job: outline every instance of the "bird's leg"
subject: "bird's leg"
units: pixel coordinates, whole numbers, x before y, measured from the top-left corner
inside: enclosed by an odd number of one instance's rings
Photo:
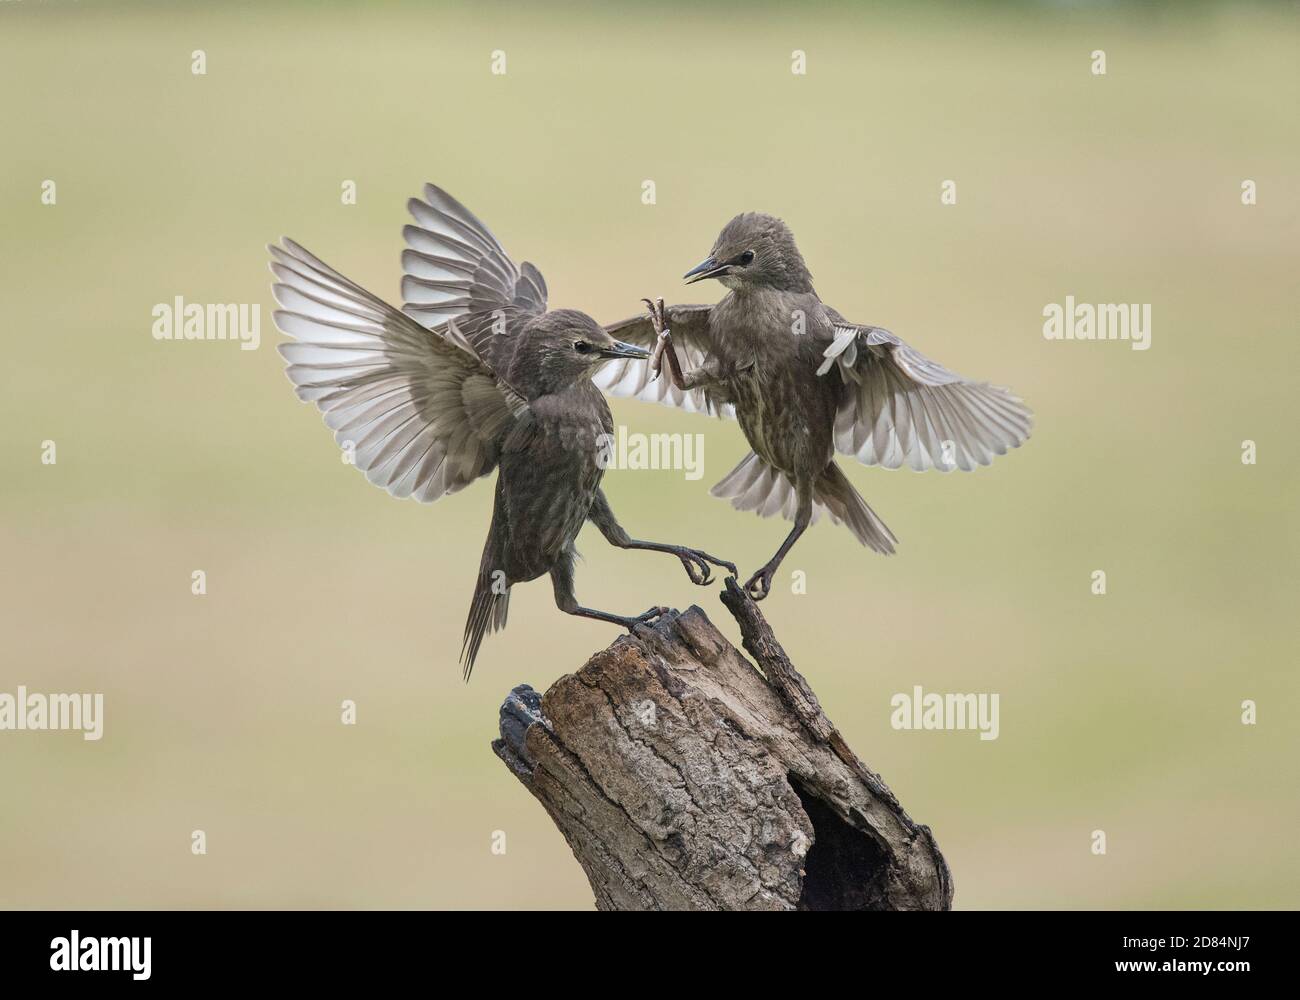
[[[811,484],[797,483],[796,488],[798,504],[793,528],[774,556],[746,582],[744,589],[754,601],[761,601],[769,594],[774,574],[789,551],[811,523],[812,507],[812,495]]]
[[[663,361],[667,359],[671,381],[676,388],[685,390],[691,387],[684,375],[674,347],[671,341],[671,332],[667,325],[666,314],[663,299],[658,297],[653,301],[646,299],[642,300],[648,307],[652,327],[657,335],[657,341],[649,360],[650,369],[656,377],[662,374]]]
[[[632,539],[619,524],[602,490],[598,489],[588,516],[612,545],[625,549],[636,549],[663,552],[678,556],[692,582],[698,585],[707,585],[713,581],[710,563],[727,569],[734,578],[738,576],[737,568],[731,563],[713,556],[701,550],[671,544],[650,542]]]
[[[667,613],[669,609],[656,606],[637,616],[623,616],[580,606],[573,591],[573,580],[572,563],[566,559],[550,571],[557,607],[568,614],[611,623],[633,631],[636,625],[648,623]]]
[[[731,563],[713,556],[701,550],[670,544],[658,543],[629,539],[620,548],[656,551],[672,554],[678,557],[692,582],[698,585],[708,585],[714,581],[709,563],[723,567],[734,577],[738,576],[738,569]]]
[[[670,611],[668,608],[659,606],[653,607],[638,616],[622,616],[580,606],[575,604],[572,608],[562,608],[569,614],[615,624],[632,632],[637,624],[649,624]]]

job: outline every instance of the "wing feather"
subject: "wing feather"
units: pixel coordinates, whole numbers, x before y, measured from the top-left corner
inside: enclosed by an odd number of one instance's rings
[[[836,316],[835,331],[818,372],[826,377],[841,377],[847,388],[835,422],[835,449],[869,465],[897,468],[906,462],[913,470],[971,470],[1023,443],[1032,431],[1032,413],[1022,400],[1005,388],[966,379],[917,351],[886,329],[845,323]]]
[[[430,502],[490,472],[497,463],[505,433],[526,405],[451,329],[441,336],[374,296],[287,238],[281,246],[272,246],[273,293],[280,308],[272,314],[279,329],[294,340],[279,347],[300,398],[315,403],[340,446],[351,445],[355,463],[371,481],[395,496]],[[453,217],[441,220],[447,230],[463,234],[464,219]]]
[[[505,355],[511,348],[512,337],[497,336],[518,328],[517,318],[545,313],[547,296],[545,280],[535,266],[527,262],[517,267],[491,231],[470,211],[439,187],[426,183],[422,199],[410,198],[407,207],[415,222],[402,228],[408,248],[402,253],[402,311],[446,339],[453,324],[462,343],[488,367],[504,370]]]
[[[720,403],[710,398],[708,392],[702,387],[686,390],[677,389],[666,373],[656,379],[652,374],[648,360],[633,359],[612,362],[601,368],[592,379],[597,387],[612,395],[674,406],[685,411],[734,417],[734,408],[728,403]],[[706,367],[712,351],[708,317],[713,307],[706,305],[669,306],[667,317],[672,342],[682,362],[683,371],[689,376],[692,371]],[[653,350],[657,337],[648,315],[643,314],[605,327],[607,333],[617,339]]]

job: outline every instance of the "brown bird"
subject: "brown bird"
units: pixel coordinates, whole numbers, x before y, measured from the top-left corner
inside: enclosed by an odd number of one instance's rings
[[[616,341],[587,315],[568,309],[547,311],[545,282],[533,264],[515,265],[485,225],[444,191],[427,184],[423,198],[407,204],[417,223],[403,229],[409,248],[402,255],[404,312],[388,305],[292,241],[271,247],[277,327],[296,341],[279,347],[300,400],[315,402],[335,436],[369,480],[395,496],[429,503],[499,469],[492,517],[467,620],[461,656],[467,681],[485,633],[505,627],[511,586],[549,573],[558,607],[566,613],[631,627],[664,613],[658,606],[638,616],[624,616],[581,606],[574,595],[574,539],[589,519],[615,547],[666,552],[679,558],[694,584],[711,583],[710,562],[736,572],[734,565],[693,548],[631,539],[619,524],[600,486],[614,424],[607,404],[590,377],[610,359],[646,359],[646,349]]]
[[[1026,405],[1007,389],[963,378],[922,355],[886,329],[851,323],[820,299],[788,226],[768,214],[744,213],[726,224],[705,261],[683,275],[689,283],[714,277],[731,291],[716,305],[664,306],[645,300],[651,312],[607,327],[611,335],[655,351],[649,359],[624,359],[597,374],[594,382],[608,392],[737,418],[753,451],[710,492],[764,517],[780,512],[794,527],[771,560],[751,576],[744,587],[756,601],[769,594],[773,575],[795,542],[821,513],[847,526],[861,543],[882,554],[893,553],[896,537],[857,492],[833,459],[836,451],[885,468],[969,470],[1026,441],[1033,419]],[[684,372],[675,348],[680,348],[690,369]],[[670,378],[657,378],[666,359]]]

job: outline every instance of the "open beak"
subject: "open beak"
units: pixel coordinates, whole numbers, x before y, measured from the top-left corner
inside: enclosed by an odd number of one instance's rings
[[[649,351],[644,348],[628,343],[615,340],[609,345],[600,349],[599,353],[602,358],[611,359],[644,359],[649,357]]]
[[[714,256],[710,256],[683,275],[686,284],[690,284],[704,279],[718,277],[727,273],[729,269],[729,265],[725,263],[719,263]]]

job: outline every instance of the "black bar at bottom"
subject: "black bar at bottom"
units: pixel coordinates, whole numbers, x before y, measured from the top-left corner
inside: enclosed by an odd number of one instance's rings
[[[1275,980],[1288,970],[1293,912],[977,912],[766,917],[644,916],[617,914],[259,911],[106,912],[0,911],[0,980],[7,987],[26,984],[98,988],[110,982],[135,988],[289,983],[296,987],[395,984],[423,978],[431,987],[472,988],[453,985],[463,976],[490,976],[482,988],[516,974],[526,989],[561,983],[553,962],[570,963],[567,975],[598,976],[614,991],[667,974],[664,964],[706,965],[732,985],[752,974],[767,976],[785,967],[798,976],[816,979],[838,969],[867,985],[893,973],[920,988],[947,982],[966,985],[1131,983],[1226,988]]]

